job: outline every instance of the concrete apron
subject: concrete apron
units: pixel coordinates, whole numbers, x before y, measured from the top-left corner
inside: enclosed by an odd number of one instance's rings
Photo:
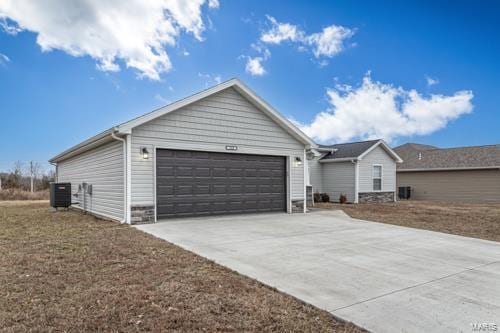
[[[139,225],[134,227],[175,244],[332,313],[336,316],[374,332],[471,332],[476,324],[500,325],[500,243],[434,232],[353,219],[333,211],[315,211],[308,214],[262,214],[199,218],[175,219],[150,225]]]

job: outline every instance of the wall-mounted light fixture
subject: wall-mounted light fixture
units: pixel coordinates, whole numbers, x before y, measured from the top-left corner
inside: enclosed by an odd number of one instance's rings
[[[298,167],[302,165],[302,161],[300,157],[295,157],[294,164],[297,168]]]
[[[141,154],[143,159],[148,159],[149,157],[149,152],[147,148],[146,147],[142,147],[141,150]]]

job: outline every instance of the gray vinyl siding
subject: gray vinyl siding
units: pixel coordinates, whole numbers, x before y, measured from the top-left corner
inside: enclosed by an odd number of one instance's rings
[[[175,149],[226,152],[225,145],[236,145],[239,149],[234,153],[262,154],[267,155],[288,156],[291,162],[297,156],[303,160],[304,145],[293,137],[270,118],[232,88],[229,88],[191,104],[137,127],[132,130],[132,204],[154,204],[154,147]],[[290,189],[291,199],[303,199],[304,185],[304,175],[303,166],[295,166],[289,162],[291,184]],[[141,147],[147,147],[152,156],[146,160],[141,157],[139,152]]]
[[[322,192],[326,192],[330,197],[330,201],[334,202],[338,202],[341,194],[345,194],[347,196],[348,202],[354,202],[355,194],[355,165],[350,162],[331,162],[327,163],[322,163],[323,174],[322,179]]]
[[[500,170],[496,170],[477,170],[455,171],[434,171],[412,172],[397,172],[397,186],[411,186],[411,200],[426,200],[456,202],[500,202]]]
[[[322,192],[322,184],[323,180],[322,177],[323,173],[322,168],[322,164],[318,162],[321,157],[315,157],[314,159],[308,160],[309,177],[310,183],[311,184],[308,184],[313,186],[313,191],[316,192]]]
[[[358,189],[359,193],[368,192],[374,192],[373,189],[372,166],[377,164],[382,166],[382,185],[381,192],[394,192],[396,184],[396,163],[394,160],[382,147],[378,146],[370,152],[358,162],[359,164],[359,187]]]
[[[92,184],[93,192],[91,196],[87,194],[85,200],[86,209],[94,213],[119,220],[123,219],[124,215],[124,176],[123,153],[123,142],[114,141],[110,143],[100,146],[81,154],[58,163],[57,168],[57,176],[58,182],[71,182],[72,194],[78,193],[78,185],[84,182]],[[81,193],[79,197],[72,197],[72,201],[83,209],[83,198]]]

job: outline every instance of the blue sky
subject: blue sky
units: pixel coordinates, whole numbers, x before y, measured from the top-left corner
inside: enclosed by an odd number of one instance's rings
[[[280,1],[212,1],[202,4],[192,3],[178,12],[175,8],[163,8],[168,15],[162,18],[162,9],[134,7],[117,9],[121,2],[102,8],[98,1],[83,1],[80,10],[75,11],[63,1],[53,1],[55,5],[38,8],[36,2],[24,0],[14,1],[7,0],[0,5],[0,112],[2,124],[0,134],[0,170],[9,170],[15,160],[36,160],[44,163],[55,154],[107,128],[229,78],[238,77],[283,114],[297,122],[300,127],[319,142],[351,141],[381,136],[395,145],[409,141],[431,144],[443,147],[500,143],[498,96],[500,92],[500,2],[433,1],[398,2],[362,1],[287,2],[286,6]],[[120,15],[107,33],[105,23],[96,21],[96,12]],[[151,43],[147,29],[149,24],[160,37]],[[246,69],[249,60],[258,58],[261,68]],[[155,48],[152,54],[143,54],[144,46]],[[142,34],[135,32],[144,25]],[[158,26],[150,25],[157,18]]]

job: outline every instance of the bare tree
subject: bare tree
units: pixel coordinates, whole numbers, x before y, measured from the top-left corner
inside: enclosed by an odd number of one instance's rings
[[[22,178],[23,174],[23,164],[22,162],[18,160],[19,161],[14,162],[14,166],[10,175],[10,179],[11,187],[17,188],[21,187]]]
[[[33,192],[34,192],[34,183],[36,179],[40,173],[41,169],[41,167],[39,163],[35,161],[30,161],[29,164],[28,170],[28,174],[30,178],[30,191]]]

